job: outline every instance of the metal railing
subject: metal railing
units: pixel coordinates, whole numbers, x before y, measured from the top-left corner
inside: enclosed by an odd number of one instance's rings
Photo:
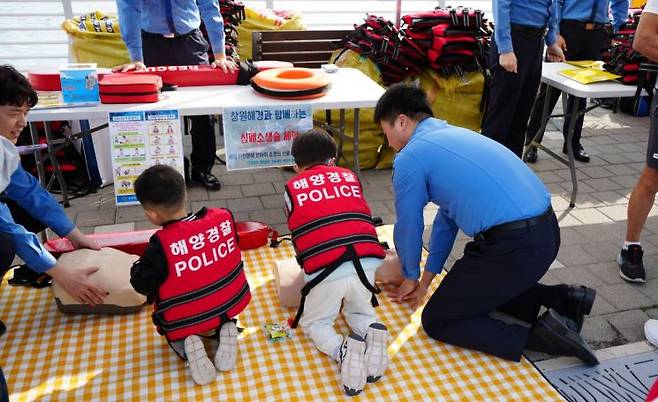
[[[96,10],[112,13],[116,13],[116,0],[79,1],[75,0],[0,0],[0,64],[11,64],[23,71],[45,66],[57,67],[69,60],[69,44],[67,36],[61,27],[62,22],[66,19]],[[251,7],[301,11],[304,16],[304,22],[309,29],[347,29],[362,22],[366,13],[379,15],[392,20],[395,18],[396,0],[364,0],[360,1],[348,0],[245,0],[244,4]],[[438,5],[460,5],[483,9],[491,19],[491,2],[487,0],[432,0],[402,0],[402,16],[406,13],[432,9]]]

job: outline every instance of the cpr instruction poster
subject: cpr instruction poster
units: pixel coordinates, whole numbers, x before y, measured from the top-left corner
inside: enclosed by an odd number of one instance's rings
[[[184,173],[181,125],[178,110],[165,110],[163,111],[137,111],[110,113],[108,121],[112,152],[112,161],[116,206],[138,204],[133,185],[137,177],[147,168],[154,165],[165,164],[174,167],[182,174]]]
[[[288,166],[294,165],[294,160],[290,152],[293,139],[298,135],[313,128],[313,117],[311,105],[307,104],[292,104],[275,106],[240,108],[225,108],[223,123],[227,169],[232,170]]]

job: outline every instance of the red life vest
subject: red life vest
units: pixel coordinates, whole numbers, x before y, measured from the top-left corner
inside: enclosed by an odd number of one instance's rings
[[[238,315],[247,305],[251,298],[249,286],[244,271],[233,218],[227,209],[207,209],[204,214],[195,220],[184,220],[167,225],[155,234],[161,243],[168,265],[168,277],[159,289],[154,308],[153,319],[159,333],[165,335],[171,341],[183,339],[187,336],[217,329],[224,322]]]
[[[306,170],[289,181],[285,186],[290,201],[289,206],[288,225],[296,252],[298,261],[306,273],[309,274],[338,265],[353,258],[347,252],[347,246],[353,245],[357,258],[370,257],[384,258],[385,252],[377,237],[370,210],[363,195],[361,186],[355,174],[348,169],[318,165]]]

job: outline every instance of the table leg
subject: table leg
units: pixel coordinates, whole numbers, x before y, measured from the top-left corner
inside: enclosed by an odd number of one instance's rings
[[[353,148],[354,160],[353,164],[354,170],[357,175],[357,177],[361,178],[360,174],[359,151],[359,142],[360,120],[360,109],[355,107],[354,112],[354,121],[353,144]]]
[[[37,172],[38,178],[44,187],[46,186],[46,179],[45,170],[43,164],[43,159],[41,156],[41,151],[34,153]],[[32,144],[35,145],[39,143],[38,130],[35,122],[29,123],[29,127]],[[43,122],[44,126],[48,123],[47,122]]]
[[[50,124],[44,122],[44,126],[48,148],[48,154],[52,164],[53,168],[53,173],[56,177],[60,185],[60,189],[62,193],[62,201],[64,207],[69,207],[68,190],[65,180],[56,156],[56,152],[52,143],[50,142],[53,140],[52,135]]]
[[[578,188],[575,163],[574,152],[572,141],[577,121],[581,111],[578,110],[579,98],[573,96],[571,102],[567,102],[567,104],[572,103],[568,109],[567,114],[569,117],[569,124],[567,136],[567,147],[569,166],[572,182],[572,190],[570,204],[570,208],[576,207],[575,206]]]
[[[547,84],[547,88],[545,96],[544,103],[542,111],[542,115],[540,128],[531,141],[525,149],[523,156],[523,161],[527,161],[527,155],[532,146],[542,149],[544,147],[540,147],[539,141],[543,136],[548,122],[550,118],[549,111],[551,95],[555,89],[551,86]]]
[[[336,159],[336,165],[340,164],[339,163],[341,158],[345,159],[343,153],[343,148],[345,132],[345,120],[346,122],[345,113],[345,109],[340,109],[339,114],[338,138],[337,154]],[[327,121],[328,127],[331,127],[331,122]],[[329,118],[329,114],[326,116]]]

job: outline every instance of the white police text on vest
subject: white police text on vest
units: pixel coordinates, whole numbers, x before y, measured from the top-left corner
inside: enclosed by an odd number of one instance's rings
[[[175,263],[175,268],[177,276],[178,277],[182,276],[182,273],[187,270],[192,271],[197,271],[202,268],[212,266],[225,257],[236,250],[235,238],[231,238],[224,242],[220,243],[217,245],[205,250],[199,254],[191,257],[183,261],[179,261]]]
[[[347,197],[362,198],[359,186],[353,185],[350,186],[346,185],[339,185],[341,186],[336,186],[310,190],[310,191],[301,193],[296,196],[298,204],[302,207],[306,201],[314,202],[318,202],[326,200]]]

